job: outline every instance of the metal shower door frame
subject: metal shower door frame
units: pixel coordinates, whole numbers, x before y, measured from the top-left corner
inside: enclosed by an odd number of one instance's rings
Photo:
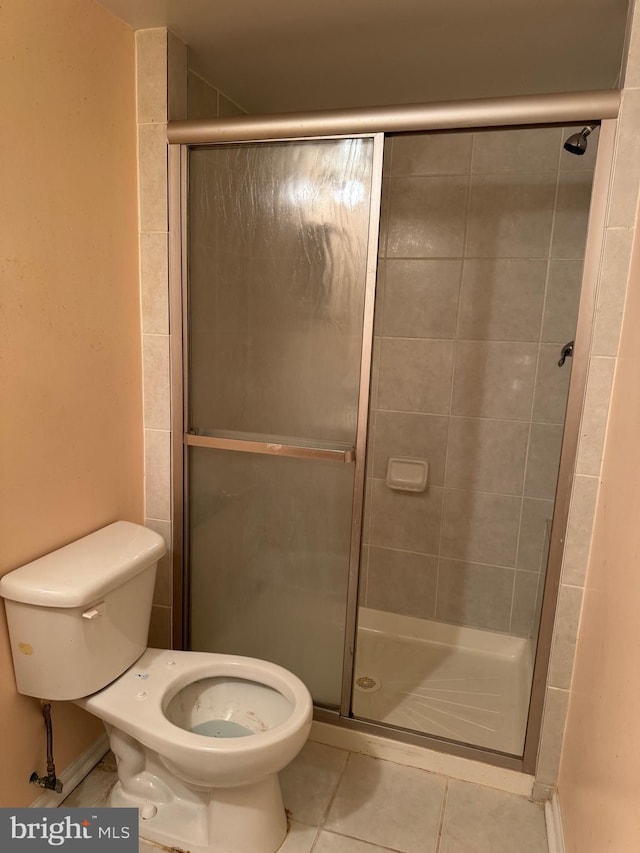
[[[351,670],[343,673],[343,702],[339,713],[316,708],[314,719],[356,732],[396,739],[400,742],[535,775],[542,732],[543,714],[559,587],[591,345],[591,331],[595,312],[597,282],[604,241],[608,198],[620,102],[620,91],[597,92],[505,98],[388,108],[344,110],[281,116],[247,116],[223,120],[170,122],[168,126],[169,154],[169,251],[172,393],[172,457],[174,540],[174,604],[180,618],[174,621],[174,648],[183,647],[183,572],[184,456],[182,407],[174,402],[182,400],[182,324],[182,283],[186,274],[186,260],[181,255],[186,226],[180,204],[185,190],[187,146],[218,142],[350,137],[381,131],[394,132],[561,124],[599,120],[601,130],[592,190],[574,356],[568,399],[548,562],[523,757],[519,757],[348,717],[354,648],[344,650],[351,655]],[[357,616],[357,576],[349,573],[352,611],[348,613],[354,641]],[[362,454],[358,464],[364,468]],[[373,300],[368,307],[373,314]]]
[[[173,645],[177,648],[189,648],[189,621],[188,617],[190,573],[189,557],[184,540],[184,531],[188,526],[188,451],[190,446],[218,447],[240,452],[246,451],[355,464],[346,598],[345,631],[342,666],[340,716],[349,716],[350,712],[357,621],[359,568],[362,527],[374,313],[382,184],[384,132],[259,140],[266,143],[278,143],[366,138],[373,141],[371,168],[372,173],[368,230],[355,447],[342,450],[334,447],[301,447],[225,438],[192,435],[188,431],[188,388],[187,373],[189,361],[187,227],[188,156],[190,148],[216,147],[216,143],[192,145],[184,144],[169,144],[169,250],[172,413],[172,516],[174,520],[174,608]],[[248,142],[218,143],[244,145]]]

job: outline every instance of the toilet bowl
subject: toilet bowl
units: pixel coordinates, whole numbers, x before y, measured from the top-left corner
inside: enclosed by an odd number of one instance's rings
[[[151,530],[125,522],[118,522],[0,578],[0,593],[5,600],[18,692],[44,699],[68,699],[104,721],[118,765],[118,781],[110,795],[110,805],[140,808],[140,836],[168,847],[203,853],[274,853],[285,839],[287,824],[277,775],[300,751],[309,734],[313,707],[309,691],[296,676],[275,664],[239,656],[145,648],[157,561],[165,551],[164,541]]]
[[[276,774],[297,755],[307,738],[311,719],[311,701],[306,687],[289,672],[274,664],[249,658],[217,654],[147,649],[128,671],[102,690],[74,702],[105,721],[118,763],[119,780],[111,795],[111,804],[140,808],[142,836],[168,846],[186,845],[189,850],[276,850],[286,834],[286,821]]]

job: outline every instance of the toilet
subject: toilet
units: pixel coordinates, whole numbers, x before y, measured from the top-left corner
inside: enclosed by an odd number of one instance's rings
[[[208,653],[147,649],[146,645],[157,563],[166,551],[164,540],[155,532],[134,523],[118,521],[0,578],[0,594],[5,600],[17,688],[20,693],[48,700],[70,700],[103,720],[118,764],[118,781],[110,795],[110,806],[139,808],[141,837],[166,847],[200,853],[274,853],[283,842],[288,828],[277,774],[298,754],[310,732],[313,704],[308,689],[296,676],[275,664],[246,657]]]

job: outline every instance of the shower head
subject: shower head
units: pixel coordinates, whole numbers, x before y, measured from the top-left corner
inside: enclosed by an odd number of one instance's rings
[[[598,125],[592,125],[590,126],[585,126],[581,131],[570,136],[564,143],[564,149],[573,154],[582,155],[586,152],[587,146],[587,138]]]

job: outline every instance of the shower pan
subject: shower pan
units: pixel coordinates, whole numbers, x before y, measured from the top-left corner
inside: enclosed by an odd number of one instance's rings
[[[173,363],[184,405],[176,415],[174,466],[176,506],[184,516],[181,643],[187,648],[257,656],[285,666],[308,683],[319,718],[520,769],[526,751],[533,760],[554,604],[543,604],[548,554],[562,547],[569,485],[556,491],[572,362],[565,346],[582,335],[576,331],[596,144],[590,139],[589,156],[577,158],[562,147],[573,129],[559,126],[476,128],[291,138],[254,127],[248,117],[246,130],[231,122],[214,142],[179,124],[171,151],[173,314],[181,319]],[[394,477],[393,460],[427,475],[419,485]],[[584,364],[577,359],[574,398],[584,380]],[[536,657],[540,622],[546,612],[547,634]],[[572,465],[565,436],[565,477]]]

